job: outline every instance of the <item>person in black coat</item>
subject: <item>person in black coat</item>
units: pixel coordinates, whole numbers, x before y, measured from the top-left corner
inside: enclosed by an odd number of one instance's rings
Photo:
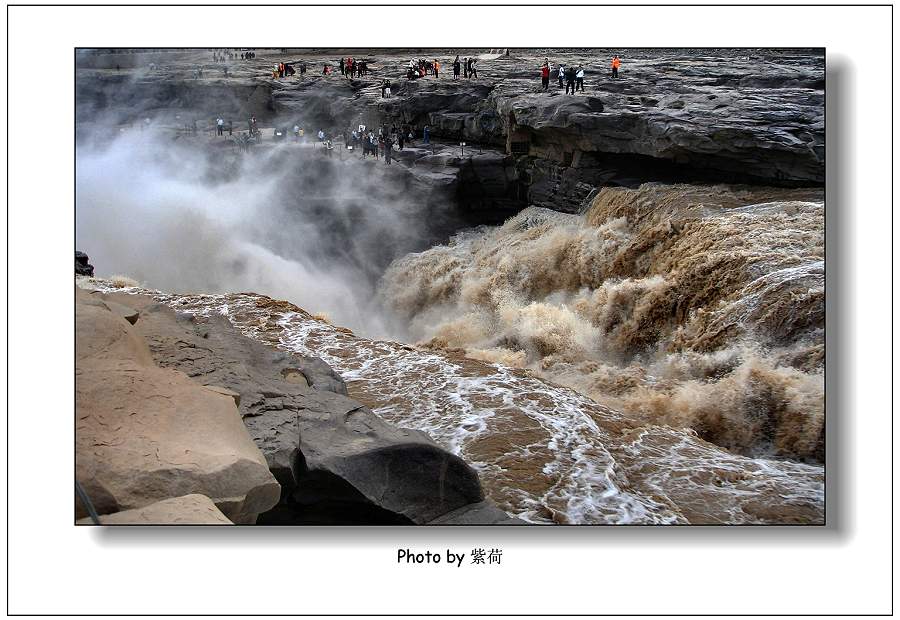
[[[575,95],[576,79],[576,68],[571,66],[566,68],[565,72],[566,86],[566,94],[570,93]]]

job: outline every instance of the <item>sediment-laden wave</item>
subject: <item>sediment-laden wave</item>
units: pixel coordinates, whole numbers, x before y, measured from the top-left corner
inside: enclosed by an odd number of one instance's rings
[[[603,188],[583,215],[569,215],[531,207],[497,228],[484,228],[459,234],[450,243],[394,261],[382,280],[383,301],[409,322],[411,337],[425,345],[514,368],[529,369],[554,382],[570,387],[621,413],[629,425],[663,425],[695,431],[701,438],[747,456],[774,456],[816,462],[824,462],[824,208],[820,190],[646,184],[637,189]]]

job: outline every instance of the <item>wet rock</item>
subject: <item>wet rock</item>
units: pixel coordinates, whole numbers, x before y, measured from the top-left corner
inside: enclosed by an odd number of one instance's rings
[[[190,494],[153,503],[143,507],[100,516],[100,525],[228,525],[233,524],[216,506],[210,498],[199,494]],[[76,523],[80,525],[90,525],[94,522],[89,518],[79,519]]]
[[[161,500],[193,493],[206,494],[231,521],[249,524],[278,501],[280,490],[257,447],[253,444],[231,398],[206,390],[175,370],[160,368],[155,364],[144,340],[125,319],[110,311],[104,301],[79,290],[76,294],[76,476],[101,514],[143,507]],[[87,516],[79,501],[76,505],[76,517]]]

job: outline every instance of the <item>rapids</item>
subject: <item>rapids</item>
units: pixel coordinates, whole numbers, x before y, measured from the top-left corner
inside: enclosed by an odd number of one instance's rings
[[[702,440],[691,430],[642,423],[597,403],[569,388],[552,384],[528,370],[474,360],[452,352],[423,349],[392,341],[369,340],[314,316],[289,303],[254,294],[200,295],[170,295],[135,288],[126,290],[147,293],[178,310],[196,314],[221,313],[248,336],[281,349],[321,357],[345,378],[351,396],[368,405],[390,423],[423,430],[478,469],[487,494],[509,513],[534,523],[822,523],[824,518],[823,467],[781,460],[739,456]]]
[[[602,188],[582,215],[570,215],[531,206],[499,227],[483,227],[458,234],[448,243],[394,261],[378,286],[383,302],[409,325],[408,339],[429,347],[532,372],[556,384],[566,385],[621,414],[627,426],[664,425],[694,432],[706,440],[745,456],[786,458],[811,463],[824,462],[824,205],[821,191],[751,187],[646,184],[637,189]]]

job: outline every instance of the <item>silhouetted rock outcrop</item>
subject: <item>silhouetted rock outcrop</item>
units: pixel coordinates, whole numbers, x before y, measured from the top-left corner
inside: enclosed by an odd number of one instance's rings
[[[76,250],[75,255],[75,274],[92,277],[94,273],[94,267],[89,264],[89,258],[87,254]]]

